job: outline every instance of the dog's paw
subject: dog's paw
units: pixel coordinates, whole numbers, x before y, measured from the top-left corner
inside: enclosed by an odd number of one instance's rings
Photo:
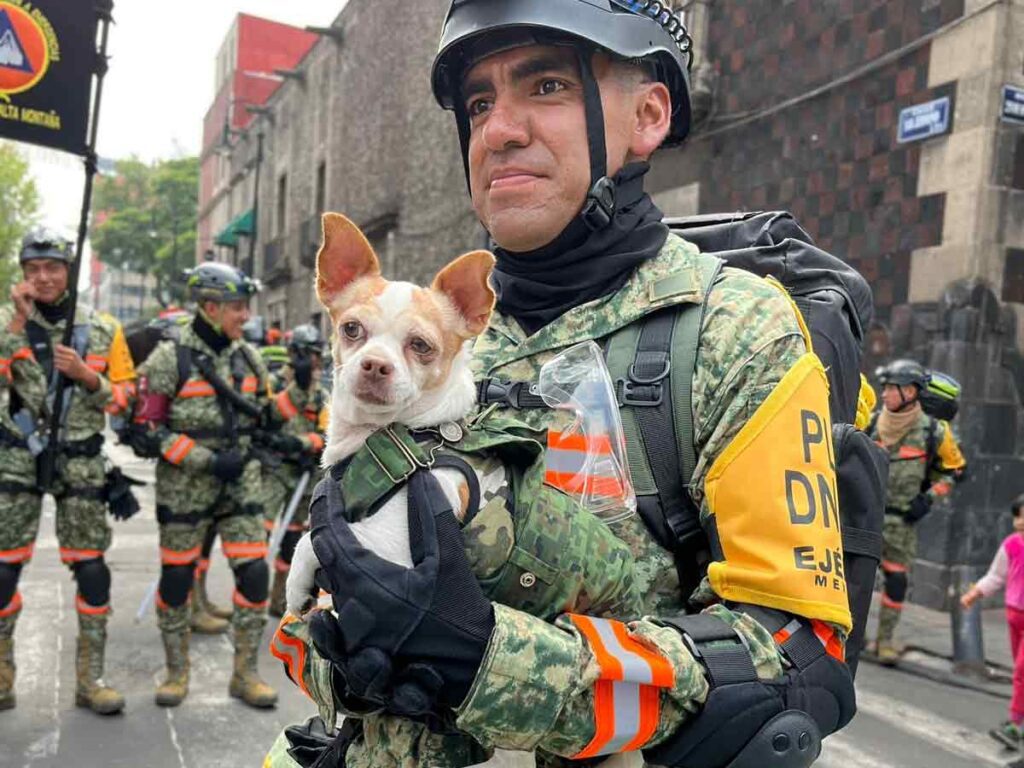
[[[293,557],[291,567],[286,584],[286,599],[288,611],[297,617],[302,618],[311,609],[315,607],[319,590],[315,582],[315,574],[320,565],[313,549],[308,531],[298,542]]]

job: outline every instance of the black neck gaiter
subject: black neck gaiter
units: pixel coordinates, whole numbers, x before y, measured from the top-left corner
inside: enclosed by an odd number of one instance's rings
[[[513,253],[500,248],[495,249],[497,263],[492,279],[499,311],[515,318],[528,334],[532,335],[576,306],[610,295],[624,286],[638,266],[657,255],[666,241],[669,230],[662,222],[662,214],[643,188],[643,180],[650,167],[648,163],[633,163],[624,167],[614,178],[616,193],[616,210],[611,224],[597,232],[590,230],[579,216],[550,244],[532,252]]]
[[[197,312],[193,322],[193,328],[197,335],[218,355],[230,345],[231,341],[211,325],[202,314]]]
[[[62,297],[52,304],[47,304],[40,302],[36,302],[36,307],[44,319],[51,325],[55,325],[63,320],[67,317],[69,308],[69,298],[66,292]]]

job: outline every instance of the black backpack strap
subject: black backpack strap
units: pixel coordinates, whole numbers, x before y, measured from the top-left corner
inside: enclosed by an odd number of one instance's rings
[[[176,343],[175,346],[177,366],[177,385],[175,395],[179,393],[191,375],[193,366],[192,349],[184,345]]]
[[[925,474],[921,484],[921,493],[926,493],[930,488],[932,484],[931,479],[931,471],[935,464],[937,458],[938,446],[938,420],[934,417],[929,417],[929,423],[926,434],[926,453]]]

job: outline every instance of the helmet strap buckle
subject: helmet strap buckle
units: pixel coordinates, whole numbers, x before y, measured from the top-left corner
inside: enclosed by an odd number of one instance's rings
[[[615,186],[612,180],[606,176],[602,176],[593,185],[587,195],[581,214],[582,219],[588,228],[594,232],[600,231],[607,227],[612,221],[616,211]]]

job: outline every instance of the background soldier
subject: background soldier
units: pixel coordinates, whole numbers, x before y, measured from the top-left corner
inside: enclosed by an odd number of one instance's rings
[[[291,371],[290,383],[273,397],[277,414],[285,423],[281,434],[276,439],[282,459],[281,466],[265,475],[265,492],[268,503],[268,522],[273,526],[274,518],[290,501],[304,473],[311,473],[305,491],[281,541],[279,552],[274,553],[274,574],[269,613],[280,618],[285,612],[285,586],[296,544],[307,526],[309,505],[316,480],[317,466],[323,447],[328,418],[328,394],[321,384],[320,371],[322,362],[323,340],[317,327],[308,324],[297,326],[292,332],[288,347]]]
[[[919,401],[919,393],[928,386],[929,372],[914,360],[896,360],[879,373],[883,406],[870,431],[872,438],[889,452],[890,464],[883,535],[884,539],[881,567],[885,576],[875,653],[883,664],[896,664],[901,653],[893,641],[894,631],[899,621],[909,585],[908,575],[917,551],[917,523],[929,513],[935,499],[948,495],[966,463],[949,423],[934,418],[925,413]]]
[[[0,308],[0,507],[0,708],[15,707],[13,634],[22,603],[16,588],[21,569],[31,559],[39,525],[44,490],[53,494],[56,502],[56,530],[62,562],[70,567],[77,582],[76,606],[80,623],[76,659],[76,704],[101,714],[118,713],[124,706],[124,697],[102,680],[109,608],[111,573],[103,557],[112,539],[106,516],[105,472],[102,451],[105,407],[115,411],[125,406],[135,371],[119,324],[112,317],[96,313],[79,303],[75,315],[72,347],[60,343],[69,317],[68,275],[73,258],[70,243],[52,231],[38,228],[25,237],[19,257],[25,279],[12,289],[13,306]],[[54,392],[59,373],[69,380],[55,458],[54,485],[46,490],[37,485],[37,462],[50,423],[48,396]]]
[[[269,573],[266,562],[267,546],[262,526],[263,504],[259,463],[249,450],[266,402],[266,372],[258,352],[242,340],[242,325],[248,317],[248,303],[257,286],[245,275],[231,266],[206,262],[192,270],[187,284],[198,308],[192,323],[182,329],[178,343],[162,342],[142,367],[136,418],[135,448],[143,455],[158,455],[157,490],[162,570],[157,604],[158,618],[166,653],[167,675],[155,694],[158,705],[176,706],[187,696],[189,673],[189,595],[204,535],[214,525],[235,576],[234,610],[231,618],[235,648],[234,672],[230,684],[230,694],[257,708],[276,704],[276,692],[258,677],[257,654],[266,617]]]

